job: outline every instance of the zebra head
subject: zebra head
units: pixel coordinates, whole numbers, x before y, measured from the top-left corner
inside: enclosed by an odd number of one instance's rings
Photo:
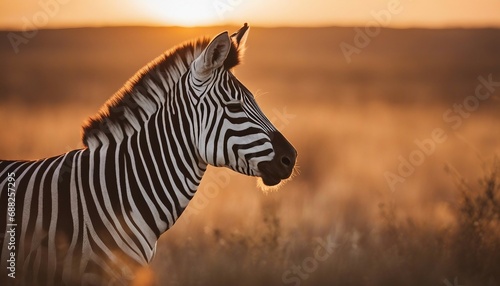
[[[297,153],[295,149],[273,125],[259,108],[252,93],[232,74],[231,68],[239,63],[239,56],[242,52],[249,27],[245,24],[241,29],[230,37],[227,32],[223,32],[214,38],[190,66],[190,96],[196,96],[196,111],[199,125],[198,144],[200,157],[208,164],[227,167],[242,174],[261,177],[265,185],[270,186],[276,185],[291,175],[295,164]]]

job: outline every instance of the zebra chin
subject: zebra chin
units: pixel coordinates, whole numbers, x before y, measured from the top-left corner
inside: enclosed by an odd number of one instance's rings
[[[293,173],[297,156],[297,152],[293,146],[288,142],[282,134],[276,131],[270,134],[271,142],[275,155],[271,161],[259,162],[258,167],[261,178],[265,186],[276,186],[283,180],[288,179]]]

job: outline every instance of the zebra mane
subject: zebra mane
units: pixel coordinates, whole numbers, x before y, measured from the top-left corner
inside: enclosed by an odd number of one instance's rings
[[[173,87],[183,74],[187,72],[191,64],[209,44],[210,38],[200,38],[177,46],[165,52],[142,68],[133,76],[103,105],[97,114],[91,117],[84,123],[82,133],[82,141],[85,146],[98,145],[101,137],[111,134],[118,140],[122,140],[125,135],[130,135],[142,128],[147,120],[164,104]],[[231,44],[231,49],[224,63],[224,68],[230,70],[241,62],[242,48],[239,44],[239,39],[232,39]]]

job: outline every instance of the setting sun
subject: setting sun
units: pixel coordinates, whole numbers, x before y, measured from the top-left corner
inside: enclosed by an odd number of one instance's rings
[[[148,1],[137,1],[137,8],[143,11],[150,16],[151,21],[160,23],[161,24],[173,24],[183,26],[191,26],[215,24],[220,20],[221,20],[217,12],[217,7],[212,0],[198,1],[189,0],[187,1],[172,1],[150,0]]]

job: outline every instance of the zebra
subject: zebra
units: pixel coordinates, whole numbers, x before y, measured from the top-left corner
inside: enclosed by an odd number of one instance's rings
[[[153,259],[158,238],[172,226],[194,196],[208,165],[229,168],[244,175],[260,177],[265,185],[274,186],[292,175],[297,156],[296,150],[262,113],[252,93],[233,75],[233,68],[241,62],[249,28],[246,24],[231,36],[226,30],[210,40],[203,38],[184,43],[167,51],[141,69],[118,91],[106,102],[99,112],[84,124],[82,135],[84,147],[55,157],[33,161],[0,161],[0,209],[1,285],[126,285],[133,280],[135,272]]]

